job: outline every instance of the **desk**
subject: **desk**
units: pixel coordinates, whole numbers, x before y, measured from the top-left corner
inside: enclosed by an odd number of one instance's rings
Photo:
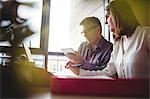
[[[44,93],[30,96],[26,99],[136,99],[138,98],[128,97],[124,97],[110,96],[101,96],[87,95],[71,95],[67,94],[69,95],[65,94],[52,94],[51,92],[48,92]],[[139,97],[138,99],[140,99]],[[143,99],[142,97],[141,99]]]
[[[136,98],[122,97],[115,97],[101,96],[90,96],[76,95],[54,95],[50,93],[48,94],[44,94],[32,97],[28,98],[29,99],[138,99]],[[142,97],[141,99],[143,99]]]
[[[69,98],[78,99],[105,99],[109,99],[116,98],[114,99],[126,98],[127,96],[127,99],[134,97],[135,99],[140,96],[141,97],[148,97],[149,95],[149,79],[105,79],[99,78],[101,79],[95,78],[83,78],[81,77],[73,78],[53,77],[49,74],[48,76],[47,72],[37,68],[33,68],[32,71],[32,75],[29,75],[28,78],[31,76],[34,78],[32,83],[27,82],[27,80],[22,73],[20,66],[15,66],[15,70],[21,71],[19,73],[23,75],[21,76],[20,74],[18,79],[12,77],[16,76],[11,74],[13,74],[13,72],[8,72],[8,68],[2,69],[2,73],[5,73],[2,76],[3,85],[4,85],[3,89],[8,89],[10,93],[9,95],[11,96],[11,94],[17,96],[23,95],[27,96],[27,99],[71,99]],[[52,77],[50,85],[48,77]],[[22,70],[29,70],[26,68]],[[15,90],[14,94],[11,93]],[[29,72],[22,71],[26,73],[25,74]],[[6,86],[9,85],[10,87]]]
[[[55,84],[55,86],[53,83],[53,87],[51,85],[51,89],[49,88],[37,88],[33,89],[30,93],[33,93],[26,99],[138,99],[136,98],[140,99],[139,97],[140,95],[141,99],[148,99],[148,98],[145,98],[145,94],[146,96],[147,97],[148,93],[148,80],[139,80],[135,79],[131,80],[116,80],[98,79],[81,79],[77,78],[81,81],[76,81],[77,79],[55,78],[53,79]],[[93,80],[97,80],[95,81],[101,84],[97,86],[100,89],[91,89],[93,88],[97,88],[94,86],[87,86],[90,82],[92,85],[96,82]],[[67,92],[67,88],[65,89],[66,86],[70,86],[69,83],[73,84],[74,86],[76,83],[76,86],[74,87],[70,87]],[[81,87],[81,85],[83,89],[79,88],[82,90],[88,92],[81,92],[79,94],[77,88]],[[98,93],[94,92],[96,94],[91,94],[89,93],[93,93],[89,90],[98,91]],[[83,86],[83,82],[87,82],[88,81],[89,83],[85,83]],[[77,84],[76,82],[79,82],[77,86]],[[74,90],[74,91],[71,90],[75,89]],[[56,83],[57,80],[57,85]],[[54,89],[52,88],[54,87]],[[105,86],[102,86],[103,85]],[[64,89],[61,89],[62,88]]]

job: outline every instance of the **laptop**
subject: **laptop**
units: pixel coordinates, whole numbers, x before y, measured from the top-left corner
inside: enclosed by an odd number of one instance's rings
[[[22,42],[23,48],[24,48],[27,59],[29,62],[34,63],[34,61],[32,57],[31,50],[23,43]]]

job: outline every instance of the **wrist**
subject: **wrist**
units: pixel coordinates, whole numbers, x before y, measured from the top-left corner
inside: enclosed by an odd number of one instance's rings
[[[83,60],[82,64],[81,62],[82,65],[88,63],[88,61],[87,60]]]

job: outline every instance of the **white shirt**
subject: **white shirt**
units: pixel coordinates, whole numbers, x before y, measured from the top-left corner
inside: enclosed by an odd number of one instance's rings
[[[102,75],[111,76],[113,77],[117,72],[118,78],[124,78],[122,79],[129,78],[150,78],[150,27],[145,27],[137,26],[136,30],[135,31],[132,35],[132,36],[127,38],[127,36],[122,36],[120,40],[115,42],[113,46],[113,51],[111,55],[111,57],[109,63],[108,63],[106,68],[101,71],[92,71],[80,69],[80,71],[79,75],[84,76],[93,76]]]

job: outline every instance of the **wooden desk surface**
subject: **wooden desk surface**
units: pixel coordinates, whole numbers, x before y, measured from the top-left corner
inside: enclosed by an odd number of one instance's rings
[[[116,95],[110,96],[110,94],[106,95],[107,94],[103,95],[97,95],[81,94],[68,94],[70,93],[62,94],[56,94],[55,92],[55,94],[51,92],[51,89],[47,87],[38,87],[40,88],[35,88],[28,93],[30,94],[27,99],[138,99],[136,98],[141,99],[149,99],[147,98],[142,98],[144,97],[140,98],[139,97],[135,97],[131,96],[133,97],[127,96],[120,96]],[[129,89],[131,89],[130,87]]]
[[[136,99],[138,98],[128,97],[122,97],[108,96],[101,96],[87,95],[73,95],[67,94],[69,95],[65,94],[53,94],[50,92],[46,92],[48,93],[44,93],[33,95],[28,97],[27,99]],[[139,97],[138,99],[140,99]],[[141,99],[143,99],[142,97]]]

